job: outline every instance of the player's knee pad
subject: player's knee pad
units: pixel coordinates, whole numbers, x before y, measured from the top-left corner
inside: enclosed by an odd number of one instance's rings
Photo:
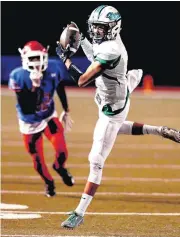
[[[101,182],[102,176],[102,172],[104,165],[104,158],[100,155],[94,155],[90,154],[89,156],[90,168],[90,173],[88,179],[88,181],[96,184],[100,184]]]

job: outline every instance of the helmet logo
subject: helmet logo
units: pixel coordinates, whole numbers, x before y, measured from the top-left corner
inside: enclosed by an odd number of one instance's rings
[[[120,19],[121,19],[121,17],[119,13],[120,12],[113,13],[115,12],[109,12],[106,17],[110,19],[111,20],[116,21]]]

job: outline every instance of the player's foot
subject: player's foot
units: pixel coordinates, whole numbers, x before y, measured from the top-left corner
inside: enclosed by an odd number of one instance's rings
[[[56,168],[55,164],[53,164],[53,168],[61,177],[64,183],[68,186],[73,186],[74,184],[74,179],[72,175],[68,172],[68,170],[62,167]]]
[[[163,126],[160,132],[160,133],[162,136],[163,137],[171,140],[175,142],[180,143],[180,131],[176,130],[172,128],[170,128]]]
[[[45,189],[46,187],[45,191],[45,195],[48,197],[52,197],[56,195],[54,181],[51,181],[47,184],[45,184]]]
[[[69,229],[73,229],[83,223],[83,221],[84,221],[82,216],[78,215],[77,213],[73,211],[74,212],[71,212],[69,217],[63,222],[62,221],[61,227]]]

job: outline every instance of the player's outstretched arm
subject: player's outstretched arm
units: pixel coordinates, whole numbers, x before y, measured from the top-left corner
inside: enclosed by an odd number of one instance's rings
[[[86,71],[79,79],[78,83],[79,87],[84,87],[90,83],[91,82],[95,80],[95,78],[99,76],[103,71],[102,65],[97,61],[94,62],[88,67]]]
[[[67,68],[71,77],[79,86],[80,87],[84,87],[87,85],[97,77],[104,70],[100,62],[97,61],[92,63],[87,69],[85,73],[82,73],[80,69],[73,64],[70,59],[70,57],[76,53],[79,47],[79,43],[82,35],[80,34],[78,26],[73,22],[71,22],[71,24],[66,27],[63,31],[60,37],[60,40],[57,42],[58,46],[56,49],[56,52],[60,59],[63,61]]]
[[[64,123],[65,132],[67,132],[71,131],[72,127],[72,126],[74,122],[71,117],[70,114],[69,109],[68,102],[65,90],[64,83],[61,81],[58,86],[56,90],[58,96],[60,100],[64,111],[61,114],[59,118],[59,120],[63,123]]]
[[[91,63],[91,64],[83,74],[73,63],[72,63],[70,59],[67,59],[65,63],[66,66],[69,72],[72,79],[77,83],[79,87],[84,87],[86,86],[102,73],[104,69],[103,68],[100,62],[96,61]]]
[[[58,86],[56,90],[57,94],[62,105],[63,109],[65,112],[69,112],[69,109],[68,102],[65,90],[64,83],[65,82],[61,81]]]

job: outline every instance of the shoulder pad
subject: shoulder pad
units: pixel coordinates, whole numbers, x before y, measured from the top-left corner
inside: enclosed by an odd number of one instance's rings
[[[63,80],[67,80],[69,77],[68,71],[66,67],[62,61],[60,60],[49,60],[48,64],[48,68],[47,69],[49,73],[53,73],[57,74],[58,81]]]
[[[106,41],[99,45],[95,47],[98,47],[95,50],[94,60],[100,62],[103,67],[103,68],[107,69],[111,69],[115,68],[118,64],[121,58],[121,50],[119,46],[116,41]]]
[[[10,74],[9,82],[8,83],[9,89],[15,90],[16,91],[20,91],[23,87],[23,75],[24,69],[21,67],[14,69]]]
[[[48,62],[48,68],[46,69],[52,70],[57,69],[57,63],[58,65],[57,60],[53,59],[49,59]]]
[[[10,76],[15,77],[21,74],[22,70],[23,71],[25,70],[21,67],[20,67],[13,69],[10,74]]]
[[[103,60],[111,60],[115,59],[121,55],[121,51],[119,46],[116,41],[106,41],[102,43],[95,48],[94,56],[102,59]]]

